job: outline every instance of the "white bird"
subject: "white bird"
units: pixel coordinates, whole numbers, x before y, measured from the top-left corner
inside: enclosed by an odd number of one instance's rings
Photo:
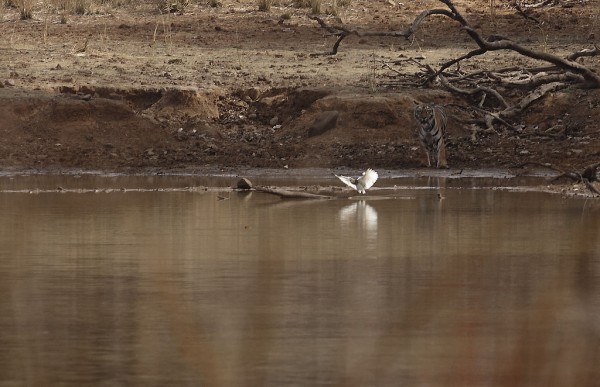
[[[356,190],[360,194],[365,194],[367,189],[371,188],[378,179],[378,174],[374,170],[369,168],[359,178],[355,178],[338,175],[334,175],[339,179],[348,186]]]

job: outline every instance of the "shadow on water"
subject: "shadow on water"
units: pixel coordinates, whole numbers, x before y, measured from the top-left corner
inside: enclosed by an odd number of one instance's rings
[[[155,183],[162,188],[182,188],[205,183],[162,176],[159,182],[134,180],[72,182],[69,178],[35,183],[50,190],[39,195],[26,194],[33,184],[15,178],[0,196],[0,347],[0,385],[233,386],[329,385],[352,386],[445,385],[467,386],[489,385],[592,386],[597,383],[600,340],[600,206],[594,202],[539,193],[460,188],[455,181],[429,180],[415,189],[404,179],[390,179],[366,196],[328,200],[284,200],[260,192],[151,190]],[[150,191],[114,191],[99,195],[67,191],[92,187],[143,187]],[[65,187],[62,192],[51,192],[53,186]],[[224,179],[214,186],[227,187]]]

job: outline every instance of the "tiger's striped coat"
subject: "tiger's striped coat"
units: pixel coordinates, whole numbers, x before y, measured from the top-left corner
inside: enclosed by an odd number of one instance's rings
[[[445,142],[445,133],[447,125],[447,118],[445,112],[441,106],[433,104],[418,104],[415,108],[414,114],[418,124],[418,135],[421,143],[426,151],[427,157],[428,167],[434,166],[438,168],[448,168],[446,159]]]

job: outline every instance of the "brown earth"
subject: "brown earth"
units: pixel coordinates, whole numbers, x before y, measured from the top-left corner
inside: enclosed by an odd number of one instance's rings
[[[243,167],[275,168],[332,167],[404,169],[422,166],[423,153],[414,134],[413,101],[449,103],[448,160],[451,167],[471,169],[505,167],[529,161],[579,168],[600,160],[600,90],[567,88],[538,100],[513,124],[521,129],[517,132],[497,125],[495,132],[472,135],[468,112],[455,106],[469,103],[439,89],[426,89],[402,85],[396,73],[380,64],[413,56],[434,67],[475,47],[455,22],[440,16],[430,17],[412,39],[347,37],[336,56],[310,56],[330,50],[335,40],[308,17],[309,9],[291,7],[292,1],[282,1],[269,12],[258,12],[256,0],[222,1],[222,7],[211,7],[205,1],[189,6],[183,14],[160,15],[155,4],[97,7],[91,15],[69,16],[67,24],[60,24],[58,14],[37,9],[32,20],[19,20],[17,10],[5,7],[0,25],[0,135],[0,169],[9,170],[69,171],[74,169],[129,172],[160,171],[193,171],[208,167],[238,168]],[[600,0],[576,2],[570,8],[556,7],[536,11],[535,16],[544,23],[536,26],[499,2],[492,19],[487,1],[455,1],[470,23],[486,35],[493,33],[509,37],[532,48],[565,55],[590,46],[600,38]],[[438,1],[393,1],[353,0],[339,14],[344,23],[364,29],[381,30],[404,29],[422,9],[442,7]],[[464,63],[462,67],[469,70],[517,65],[543,65],[508,52],[493,52]],[[337,126],[323,133],[309,136],[310,127],[325,111],[339,111]],[[409,77],[419,69],[407,62],[394,68]],[[584,64],[599,71],[600,57],[584,58]],[[559,127],[558,136],[544,132]]]

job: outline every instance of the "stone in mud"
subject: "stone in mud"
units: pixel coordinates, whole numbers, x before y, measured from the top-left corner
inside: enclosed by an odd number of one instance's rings
[[[322,134],[329,130],[335,128],[339,116],[339,112],[335,110],[331,111],[325,111],[319,114],[314,123],[310,127],[308,131],[309,138],[310,137]]]
[[[247,190],[252,189],[252,184],[250,180],[246,178],[241,178],[237,183],[237,188]]]

